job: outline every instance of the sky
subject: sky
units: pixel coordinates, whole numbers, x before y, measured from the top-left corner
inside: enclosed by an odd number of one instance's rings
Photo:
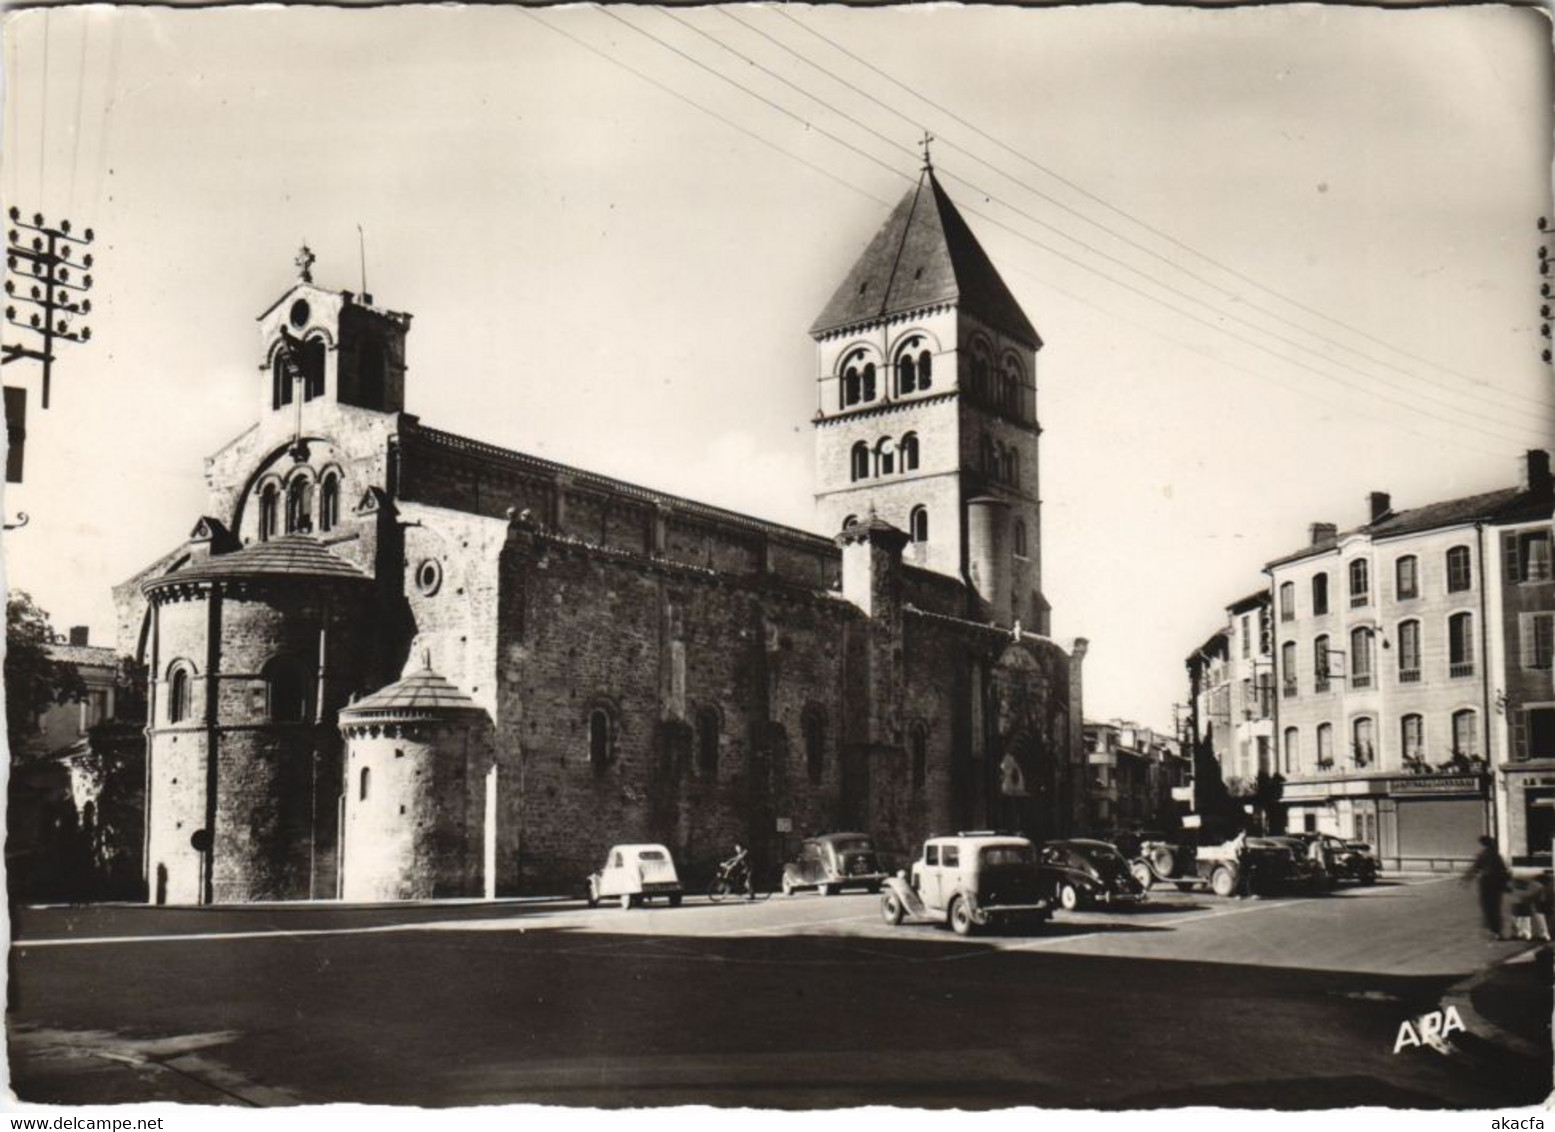
[[[816,354],[806,328],[916,175],[925,129],[938,175],[1046,342],[1038,362],[1043,564],[1055,638],[1086,637],[1085,714],[1167,726],[1187,691],[1183,659],[1223,621],[1225,605],[1264,584],[1263,563],[1303,543],[1309,522],[1361,523],[1368,491],[1389,490],[1398,508],[1516,483],[1522,451],[1555,442],[1555,391],[1540,352],[1536,217],[1550,213],[1550,29],[1541,12],[1500,7],[1407,11],[1308,6],[1205,10],[1143,7],[846,9],[733,8],[53,9],[5,15],[4,203],[96,230],[91,342],[61,347],[49,411],[38,409],[36,366],[8,365],[4,380],[30,388],[26,483],[5,489],[4,514],[31,518],[4,540],[7,583],[106,644],[114,631],[109,588],[183,540],[204,508],[202,461],[252,422],[260,359],[255,318],[291,284],[298,245],[312,246],[320,285],[362,290],[361,225],[367,286],[380,305],[413,313],[406,407],[430,425],[810,529]]]

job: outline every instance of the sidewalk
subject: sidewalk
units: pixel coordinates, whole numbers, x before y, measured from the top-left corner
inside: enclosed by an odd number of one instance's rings
[[[1443,997],[1443,1008],[1453,1006],[1460,1014],[1470,1041],[1464,1044],[1472,1050],[1484,1043],[1498,1060],[1512,1059],[1534,1065],[1548,1080],[1552,1067],[1551,1015],[1555,1005],[1555,996],[1552,992],[1552,947],[1548,944],[1538,947],[1529,946],[1497,962],[1451,988]]]

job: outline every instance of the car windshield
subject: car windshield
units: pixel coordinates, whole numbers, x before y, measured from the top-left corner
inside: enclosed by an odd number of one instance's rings
[[[638,853],[638,859],[646,861],[662,861],[666,859],[665,854],[658,850],[643,850]]]
[[[980,859],[985,866],[990,866],[1031,863],[1035,860],[1033,849],[1030,845],[1001,845],[988,847],[981,850]]]
[[[837,852],[864,852],[873,851],[873,846],[870,839],[863,837],[835,840],[834,845]]]

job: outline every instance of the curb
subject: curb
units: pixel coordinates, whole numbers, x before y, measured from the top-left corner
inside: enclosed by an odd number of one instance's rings
[[[1495,962],[1449,988],[1442,997],[1442,1007],[1453,1007],[1465,1024],[1466,1030],[1475,1037],[1525,1058],[1542,1061],[1546,1054],[1545,1050],[1533,1043],[1496,1025],[1485,1018],[1473,1007],[1471,992],[1497,974],[1502,967],[1517,963],[1533,962],[1539,951],[1540,947],[1529,947]]]

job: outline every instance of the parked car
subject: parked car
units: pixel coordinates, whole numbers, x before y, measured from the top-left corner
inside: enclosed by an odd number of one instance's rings
[[[1348,880],[1364,885],[1376,883],[1379,866],[1369,844],[1361,841],[1348,841],[1330,834],[1318,832],[1303,832],[1292,835],[1306,843],[1308,852],[1327,873],[1330,885]]]
[[[652,898],[665,898],[671,906],[680,906],[684,892],[670,853],[666,847],[656,844],[629,844],[614,846],[607,856],[604,866],[587,879],[587,902],[591,908],[608,899],[616,898],[624,910]]]
[[[1284,887],[1288,882],[1294,863],[1290,847],[1268,843],[1267,839],[1250,838],[1241,832],[1227,841],[1197,845],[1143,842],[1141,855],[1131,866],[1134,875],[1147,890],[1156,884],[1171,883],[1183,892],[1205,887],[1221,898],[1235,895],[1242,886],[1242,873],[1248,870],[1250,886],[1258,893],[1272,893]]]
[[[886,923],[896,927],[907,917],[947,922],[958,935],[969,935],[982,926],[1002,924],[1020,920],[1039,922],[1051,916],[1052,909],[1034,843],[1023,837],[985,832],[967,832],[927,840],[909,875],[887,878],[881,895],[881,914]]]
[[[1069,912],[1100,904],[1136,903],[1148,899],[1145,889],[1131,872],[1130,864],[1116,847],[1104,841],[1088,839],[1045,842],[1040,855],[1041,869],[1047,885],[1046,890],[1056,905]]]
[[[1320,854],[1314,853],[1309,843],[1301,838],[1290,835],[1279,835],[1250,840],[1250,844],[1255,841],[1286,848],[1291,858],[1288,870],[1287,888],[1308,892],[1321,892],[1332,884],[1330,874]]]
[[[887,875],[882,869],[871,839],[863,833],[834,833],[808,839],[803,842],[796,859],[785,865],[781,881],[782,892],[788,896],[801,889],[817,889],[825,895],[833,895],[848,887],[861,888],[872,894],[878,892]]]

